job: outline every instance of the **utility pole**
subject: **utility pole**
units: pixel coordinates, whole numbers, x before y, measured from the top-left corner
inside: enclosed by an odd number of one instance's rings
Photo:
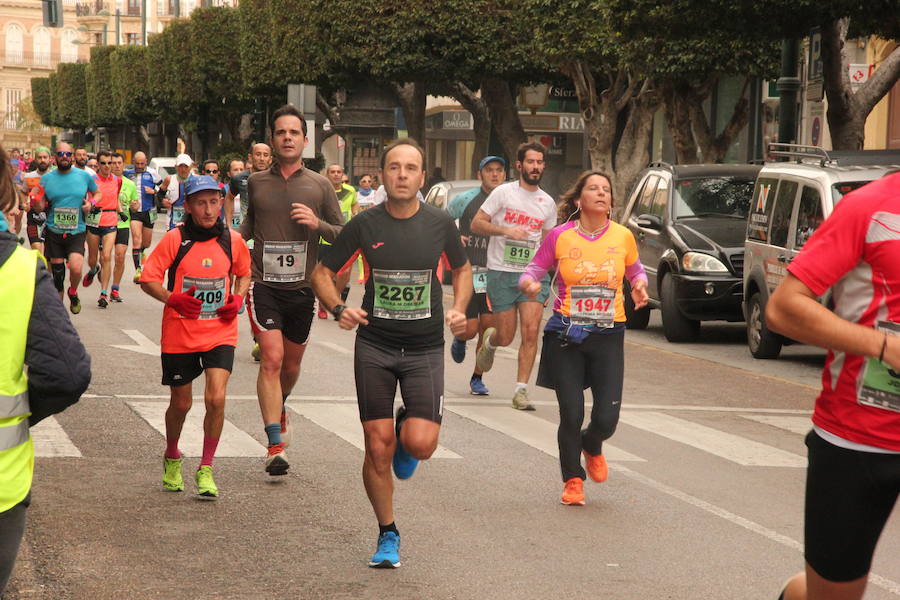
[[[779,107],[779,120],[778,143],[795,143],[797,139],[798,95],[801,85],[801,81],[798,75],[798,64],[800,43],[798,39],[785,39],[782,44],[781,65],[781,74],[776,83],[780,98]]]
[[[121,38],[121,11],[117,8],[115,12],[115,38],[114,45],[119,45]]]
[[[147,45],[147,0],[142,0],[141,9],[141,33],[142,45],[145,46]]]

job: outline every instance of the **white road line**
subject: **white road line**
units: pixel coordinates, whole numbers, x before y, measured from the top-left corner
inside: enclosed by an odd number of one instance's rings
[[[352,349],[348,349],[340,345],[333,343],[325,341],[317,340],[313,340],[311,343],[315,346],[320,346],[339,353],[345,355],[351,356],[355,353]]]
[[[715,455],[735,463],[746,466],[783,467],[804,468],[807,462],[804,457],[764,444],[689,421],[657,412],[623,412],[620,416],[620,421],[626,424]]]
[[[803,552],[803,546],[800,542],[750,520],[658,481],[618,464],[612,464],[609,468],[613,471],[618,472],[646,486],[675,498],[763,537],[799,552]],[[900,583],[870,572],[869,581],[895,595],[900,596]]]
[[[516,411],[508,407],[460,405],[445,406],[448,411],[504,434],[558,459],[557,431],[558,425],[535,416]],[[609,461],[618,461],[646,462],[645,460],[604,442],[602,450]]]
[[[48,417],[30,429],[32,439],[34,444],[36,457],[82,457],[80,450],[76,447],[58,422],[54,417]]]
[[[112,347],[120,349],[128,350],[153,356],[159,357],[160,353],[160,346],[155,343],[138,330],[122,330],[126,335],[136,342],[137,345],[112,345]]]
[[[336,435],[360,450],[364,451],[364,439],[358,411],[356,405],[340,404],[312,403],[289,402],[287,406],[320,427]],[[431,458],[444,458],[461,459],[461,456],[439,445]]]
[[[264,457],[266,453],[266,448],[245,432],[226,419],[216,453],[216,457]],[[204,410],[202,406],[195,406],[187,415],[179,442],[182,453],[188,457],[198,457],[202,455]],[[168,404],[160,402],[128,402],[129,406],[150,425],[165,437],[165,414]]]
[[[797,434],[805,435],[812,429],[812,423],[809,417],[793,416],[755,415],[742,414],[741,417],[750,420],[765,424]]]

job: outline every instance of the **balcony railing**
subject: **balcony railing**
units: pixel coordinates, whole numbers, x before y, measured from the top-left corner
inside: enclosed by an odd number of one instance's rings
[[[61,62],[87,62],[86,59],[79,58],[77,54],[63,55],[59,53],[26,51],[20,50],[6,51],[2,60],[4,64],[17,66],[43,68],[49,69],[53,68]]]
[[[82,17],[99,16],[100,11],[107,11],[107,13],[111,13],[109,4],[103,0],[93,0],[91,1],[85,1],[77,2],[75,6],[77,17]]]

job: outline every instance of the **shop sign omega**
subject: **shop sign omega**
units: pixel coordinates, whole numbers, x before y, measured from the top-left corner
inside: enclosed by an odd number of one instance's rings
[[[443,129],[465,130],[469,129],[473,129],[473,123],[472,116],[469,112],[459,111],[451,112],[447,111],[442,113],[443,117]]]

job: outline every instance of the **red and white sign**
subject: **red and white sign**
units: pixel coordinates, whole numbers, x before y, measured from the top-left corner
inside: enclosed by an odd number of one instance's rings
[[[874,65],[864,64],[849,64],[849,76],[852,85],[859,85],[867,81],[874,69]]]

